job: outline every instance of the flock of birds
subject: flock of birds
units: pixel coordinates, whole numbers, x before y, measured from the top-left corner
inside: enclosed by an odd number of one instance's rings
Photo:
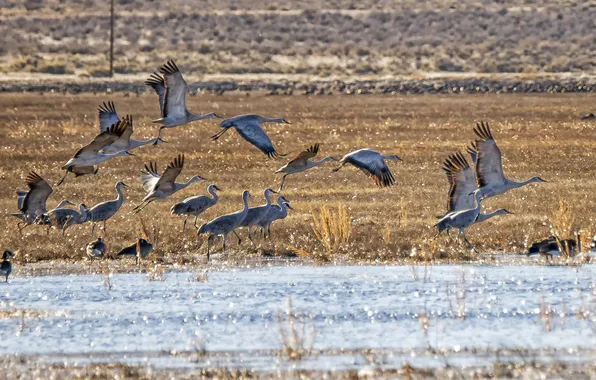
[[[198,227],[199,215],[218,203],[218,185],[210,184],[207,189],[209,195],[189,197],[171,207],[171,213],[184,216],[184,231],[189,217],[193,217],[199,235],[208,234],[207,261],[216,236],[223,236],[223,251],[225,252],[228,234],[233,233],[241,243],[238,228],[246,227],[251,241],[260,227],[263,238],[271,237],[271,223],[287,217],[290,201],[281,194],[287,176],[305,171],[331,161],[338,161],[339,165],[334,172],[349,164],[363,171],[377,186],[386,187],[395,184],[395,179],[387,164],[387,160],[402,160],[395,154],[385,155],[372,149],[365,148],[348,153],[339,160],[329,156],[316,160],[320,144],[313,144],[275,172],[283,175],[279,189],[264,189],[265,204],[249,207],[250,192],[242,192],[242,208],[235,212],[220,216]],[[162,130],[185,125],[194,121],[221,117],[213,113],[201,115],[190,112],[186,106],[187,84],[174,61],[170,60],[148,78],[145,84],[152,88],[158,96],[161,117],[153,121],[161,126],[157,137],[147,140],[133,140],[133,118],[129,115],[120,118],[113,102],[103,103],[98,109],[99,133],[91,142],[77,151],[62,167],[65,172],[57,185],[62,184],[70,172],[76,177],[98,173],[98,164],[114,158],[134,155],[131,151],[145,145],[156,145],[167,142],[161,138]],[[468,245],[475,249],[464,233],[468,227],[499,215],[512,213],[504,208],[487,214],[481,212],[482,201],[528,184],[546,181],[536,176],[520,183],[505,177],[502,165],[502,156],[488,124],[481,121],[474,129],[476,138],[467,149],[472,165],[468,161],[465,154],[458,152],[445,159],[443,167],[450,185],[447,211],[435,225],[439,233],[456,229]],[[20,232],[27,226],[40,225],[65,231],[74,224],[93,223],[92,234],[97,224],[101,224],[105,235],[107,221],[117,213],[124,202],[123,190],[128,186],[122,181],[115,184],[116,199],[100,203],[90,208],[81,202],[76,210],[68,200],[63,200],[53,209],[47,210],[46,203],[53,190],[51,185],[32,170],[26,177],[27,191],[17,190],[18,213],[11,214],[20,219],[17,226]],[[206,180],[197,174],[185,182],[176,182],[184,167],[184,154],[179,154],[160,175],[156,162],[150,161],[141,171],[141,182],[147,194],[133,210],[137,214],[154,201],[167,198],[194,183]],[[283,118],[269,118],[258,115],[240,115],[220,122],[221,131],[213,136],[211,140],[217,140],[230,129],[235,129],[239,135],[270,158],[287,156],[278,152],[263,128],[264,123],[290,123]],[[150,254],[153,245],[141,237],[131,245],[121,250],[116,256],[143,258]],[[87,255],[96,258],[106,257],[106,244],[99,238],[87,245]],[[13,253],[5,251],[0,269],[0,275],[5,275],[7,279],[11,269],[9,259]],[[279,194],[275,205],[271,198],[272,194]]]

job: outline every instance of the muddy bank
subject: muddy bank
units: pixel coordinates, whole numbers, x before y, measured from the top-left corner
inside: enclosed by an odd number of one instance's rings
[[[280,81],[276,82],[256,80],[248,81],[212,81],[189,84],[190,95],[200,92],[208,92],[221,95],[227,92],[245,92],[260,91],[272,95],[332,95],[336,94],[353,95],[382,94],[452,94],[525,93],[596,93],[596,78],[544,78],[536,77],[531,79],[480,79],[476,78],[454,79],[422,79],[345,81],[341,80],[319,81]],[[76,94],[81,93],[101,93],[108,92],[141,93],[149,90],[141,81],[99,81],[95,80],[65,81],[58,80],[38,82],[26,81],[0,82],[0,92],[32,92],[47,93],[56,92]]]

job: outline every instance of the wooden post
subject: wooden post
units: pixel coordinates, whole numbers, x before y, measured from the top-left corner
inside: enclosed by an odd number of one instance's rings
[[[110,58],[109,56],[110,62],[110,66],[109,70],[110,74],[110,77],[113,77],[113,63],[114,41],[114,0],[109,0],[111,1],[110,10]]]

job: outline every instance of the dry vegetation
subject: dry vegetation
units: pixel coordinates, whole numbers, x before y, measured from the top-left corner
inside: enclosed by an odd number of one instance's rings
[[[203,95],[189,97],[190,110],[213,111],[226,116],[250,112],[287,118],[292,125],[269,125],[265,127],[280,152],[292,155],[313,143],[321,143],[321,154],[338,157],[353,149],[370,146],[386,153],[398,153],[405,161],[389,163],[399,183],[393,188],[379,189],[359,171],[351,167],[332,174],[330,164],[287,178],[284,193],[297,211],[290,211],[287,219],[272,225],[273,241],[251,246],[247,239],[238,247],[235,239],[229,239],[229,260],[241,260],[250,255],[286,255],[289,249],[303,256],[334,261],[392,262],[407,261],[465,260],[477,257],[464,244],[450,243],[446,236],[435,238],[435,216],[444,213],[448,183],[440,168],[445,156],[465,147],[473,137],[472,128],[477,120],[489,121],[503,154],[506,174],[513,179],[524,179],[537,174],[551,182],[531,185],[488,200],[483,207],[487,212],[504,206],[516,215],[501,216],[469,229],[467,236],[483,252],[522,252],[532,240],[550,235],[553,228],[571,224],[589,237],[595,208],[593,193],[596,128],[594,121],[581,121],[576,117],[594,104],[594,95],[377,96],[278,97],[232,94],[223,96]],[[84,201],[88,206],[115,197],[114,184],[122,179],[132,187],[125,190],[126,202],[118,214],[108,222],[107,243],[112,254],[142,235],[159,235],[159,243],[150,259],[160,264],[201,264],[205,259],[206,245],[190,227],[182,234],[183,219],[169,214],[171,205],[189,196],[205,193],[206,182],[193,185],[169,199],[149,205],[138,217],[130,212],[143,196],[138,172],[146,161],[156,158],[160,171],[178,152],[187,155],[182,181],[198,173],[223,188],[220,203],[205,214],[202,221],[241,207],[241,190],[248,189],[255,195],[250,204],[261,204],[263,188],[277,187],[281,178],[273,173],[286,160],[268,160],[233,131],[216,143],[208,138],[220,129],[216,123],[208,120],[165,132],[169,144],[139,148],[136,156],[109,160],[96,175],[69,179],[48,199],[49,208],[65,197],[74,203]],[[0,151],[0,209],[4,211],[0,247],[17,251],[16,263],[61,259],[75,261],[83,259],[85,244],[94,239],[89,223],[72,227],[65,237],[54,230],[47,236],[44,227],[28,227],[21,238],[16,227],[17,219],[6,214],[16,211],[15,190],[24,188],[24,176],[33,169],[53,184],[61,177],[60,165],[96,133],[95,107],[105,100],[114,100],[121,115],[131,111],[135,119],[135,135],[150,139],[158,130],[149,121],[158,114],[154,95],[135,96],[1,95],[5,112],[1,113],[3,147]],[[560,213],[560,198],[565,200],[568,215],[557,222],[551,217]],[[90,271],[102,268],[98,263],[89,263]],[[133,268],[133,260],[125,260]]]
[[[117,0],[116,49],[116,72],[124,74],[153,71],[175,50],[177,62],[190,74],[305,74],[320,76],[349,76],[411,74],[430,72],[478,72],[491,73],[582,72],[595,70],[596,40],[593,35],[596,6],[593,2],[565,1],[516,1],[498,2],[476,0],[417,2],[409,0],[363,1],[340,0],[328,2],[309,0],[295,1],[202,1],[199,8],[192,0],[155,1]],[[108,2],[95,0],[78,1],[1,0],[0,29],[4,39],[0,47],[0,72],[29,72],[101,77],[107,74],[109,15]]]

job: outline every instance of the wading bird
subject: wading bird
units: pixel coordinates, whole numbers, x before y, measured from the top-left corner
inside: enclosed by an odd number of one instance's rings
[[[447,214],[442,218],[439,221],[435,226],[437,227],[441,224],[445,224],[445,228],[455,228],[459,230],[458,236],[462,234],[466,243],[475,250],[474,246],[469,242],[465,234],[465,229],[474,223],[480,214],[481,204],[481,191],[478,189],[473,192],[476,203],[475,207],[469,209],[451,212]]]
[[[202,115],[194,114],[188,111],[186,104],[187,84],[177,66],[173,60],[170,60],[159,69],[161,75],[154,73],[145,81],[145,84],[150,87],[157,93],[162,117],[152,121],[161,125],[157,138],[160,138],[163,129],[181,126],[191,122],[205,119],[222,118],[214,113]]]
[[[29,189],[27,192],[21,191],[18,195],[18,199],[17,203],[20,204],[20,213],[16,213],[10,214],[22,220],[17,224],[20,234],[22,229],[29,225],[33,225],[39,217],[47,212],[46,203],[48,198],[53,191],[52,187],[40,176],[36,172],[32,171],[28,173],[25,181]],[[69,201],[62,201],[61,204]]]
[[[347,154],[340,160],[341,165],[333,170],[333,172],[338,172],[345,164],[350,164],[362,170],[367,176],[371,177],[377,186],[386,187],[393,185],[395,183],[395,179],[385,161],[386,160],[397,160],[401,161],[401,158],[394,154],[392,155],[383,155],[376,151],[368,148],[364,148]]]
[[[231,128],[235,128],[240,135],[242,137],[247,141],[260,150],[270,158],[275,158],[279,156],[285,156],[285,154],[279,154],[274,148],[271,140],[261,127],[262,123],[272,122],[276,123],[291,124],[283,118],[266,118],[259,115],[249,114],[251,115],[241,115],[222,121],[220,126],[224,129],[211,137],[213,141],[217,140],[227,131]]]
[[[147,140],[138,140],[130,139],[134,131],[133,126],[133,121],[132,116],[127,115],[124,117],[127,126],[124,132],[116,141],[102,149],[100,153],[109,154],[114,154],[121,151],[129,151],[145,145],[151,144],[155,145],[166,141],[159,138],[155,138]],[[112,125],[120,121],[121,120],[117,113],[113,102],[109,101],[108,103],[104,103],[98,107],[98,116],[100,133],[105,131]]]
[[[219,197],[216,192],[222,190],[217,186],[211,183],[207,189],[211,197],[207,196],[195,196],[187,198],[171,207],[171,213],[177,215],[185,215],[183,228],[183,232],[185,231],[185,227],[189,216],[194,216],[195,218],[194,222],[195,228],[198,228],[197,221],[199,216],[209,208],[215,205],[218,201]]]
[[[243,209],[236,212],[218,217],[202,225],[199,229],[197,235],[205,234],[209,234],[208,241],[207,261],[209,261],[210,253],[210,249],[214,238],[219,235],[223,235],[223,252],[225,253],[227,237],[230,232],[235,232],[240,244],[241,240],[235,231],[240,225],[246,216],[249,209],[248,202],[250,195],[249,191],[244,191],[242,195],[243,203]]]
[[[119,257],[136,257],[136,264],[138,265],[141,258],[144,259],[151,253],[153,249],[153,245],[149,242],[143,238],[138,238],[137,242],[127,247],[122,249],[117,255]]]
[[[141,180],[144,188],[148,193],[143,199],[141,203],[134,208],[134,212],[138,213],[150,203],[156,200],[165,198],[185,188],[191,184],[205,179],[197,175],[191,178],[185,183],[176,183],[175,180],[182,171],[184,164],[184,155],[178,155],[167,167],[162,176],[157,173],[157,164],[151,161],[145,165],[145,170],[141,170]]]
[[[91,242],[87,244],[86,249],[86,253],[89,258],[104,258],[107,248],[106,244],[103,242],[101,237],[98,237],[97,240]]]
[[[258,225],[258,223],[266,217],[268,213],[271,208],[271,193],[278,193],[270,188],[264,190],[264,197],[267,202],[263,205],[258,206],[249,208],[247,213],[245,217],[241,223],[240,223],[239,227],[247,227],[248,231],[248,236],[252,243],[253,240],[252,235],[252,228]]]
[[[478,179],[478,184],[482,197],[486,198],[505,193],[512,189],[519,188],[528,184],[538,182],[548,182],[539,177],[534,177],[522,182],[513,181],[504,176],[502,164],[502,154],[495,141],[492,134],[488,123],[481,122],[476,125],[474,132],[477,138],[469,149],[475,153],[476,175]]]
[[[124,201],[124,197],[122,189],[128,187],[124,182],[120,181],[115,185],[115,189],[117,193],[117,198],[113,200],[109,201],[102,202],[94,206],[89,209],[87,217],[87,221],[92,222],[92,229],[91,234],[93,235],[95,227],[97,223],[103,222],[103,229],[106,234],[106,224],[107,220],[114,216],[118,211],[122,205]]]
[[[10,261],[9,260],[10,257],[14,257],[14,255],[11,251],[7,250],[5,250],[2,257],[3,261],[0,264],[0,274],[1,276],[5,276],[5,282],[8,283],[8,278],[12,271],[12,265]]]
[[[277,220],[281,220],[286,218],[288,213],[288,209],[293,209],[290,205],[290,201],[285,198],[285,197],[280,195],[277,200],[278,205],[272,205],[267,214],[258,224],[259,227],[261,227],[263,234],[263,238],[266,239],[267,237],[271,238],[271,232],[270,227],[273,222]]]
[[[474,208],[474,198],[473,193],[477,188],[476,178],[474,173],[468,162],[462,153],[458,152],[449,156],[444,162],[443,169],[447,176],[450,187],[448,198],[447,214],[458,211],[466,210]],[[509,214],[513,214],[505,209],[498,209],[488,214],[480,213],[474,223],[479,223],[498,215]],[[448,220],[444,220],[437,224],[439,234],[446,229],[449,235],[449,227]]]
[[[92,142],[80,149],[61,169],[67,171],[62,179],[58,182],[58,185],[62,184],[69,172],[79,171],[84,170],[86,175],[93,172],[93,166],[109,159],[116,157],[134,155],[126,151],[122,151],[112,154],[106,154],[99,152],[116,141],[125,132],[128,127],[128,123],[125,119],[115,123],[106,130],[97,135]]]
[[[549,262],[553,256],[560,257],[564,256],[573,257],[579,252],[581,252],[581,237],[578,233],[575,238],[572,238],[560,240],[555,236],[551,236],[545,239],[533,243],[529,248],[527,255],[530,256],[542,256]]]
[[[88,212],[89,210],[85,204],[81,203],[79,206],[79,211],[68,208],[57,208],[46,213],[38,218],[38,224],[48,226],[48,234],[50,228],[53,227],[62,230],[63,236],[68,228],[75,224],[81,224],[87,221]]]
[[[316,161],[311,160],[318,154],[319,148],[319,144],[317,143],[310,147],[306,150],[302,152],[287,164],[278,169],[275,173],[284,173],[278,192],[281,192],[283,188],[285,180],[288,175],[299,173],[307,170],[330,161],[337,161],[334,157],[328,156],[320,160]]]

